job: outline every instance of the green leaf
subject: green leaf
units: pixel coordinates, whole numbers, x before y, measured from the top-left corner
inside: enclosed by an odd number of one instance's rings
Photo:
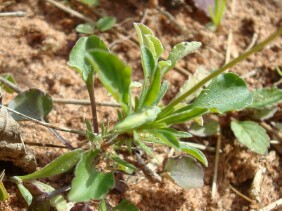
[[[0,181],[0,201],[6,201],[4,200],[8,199],[9,196],[5,187],[2,181]]]
[[[193,108],[190,110],[188,110],[180,112],[175,111],[175,112],[164,118],[157,121],[156,123],[164,123],[168,125],[178,124],[183,123],[187,121],[195,118],[199,116],[201,116],[206,113],[207,113],[208,109],[206,108]]]
[[[87,34],[92,34],[94,33],[94,29],[95,29],[93,25],[92,27],[92,25],[88,23],[83,23],[85,24],[80,24],[76,26],[75,30],[80,33]]]
[[[150,87],[154,79],[156,68],[156,64],[153,57],[152,53],[146,46],[142,45],[141,48],[141,57],[143,70],[144,74],[144,78],[143,87],[141,95],[138,109],[141,109],[143,105],[145,98]]]
[[[33,180],[27,183],[29,184],[28,185],[33,187],[31,188],[29,188],[31,193],[34,195],[40,195],[46,193],[50,193],[56,190],[51,186],[35,180]],[[46,200],[51,202],[49,203],[52,207],[56,208],[57,211],[63,211],[67,210],[68,207],[67,202],[62,195],[55,195],[49,199],[47,198]],[[36,206],[43,207],[40,204]],[[43,210],[42,208],[39,210]],[[40,192],[39,194],[37,193]],[[41,202],[42,204],[42,201]]]
[[[47,94],[37,89],[30,89],[28,90],[23,92],[17,95],[13,100],[9,102],[8,107],[20,113],[32,118],[42,121],[49,113],[52,109],[52,101],[51,97]],[[26,120],[26,119],[16,114],[12,113],[11,112],[11,116],[17,121],[21,121]]]
[[[172,158],[169,158],[165,166],[165,171],[168,172],[168,175],[176,184],[185,189],[196,188],[202,187],[204,183],[203,184],[203,179],[204,175],[203,170],[200,164],[193,158],[187,155],[183,156],[180,156]]]
[[[142,149],[149,155],[153,158],[157,158],[156,157],[153,151],[144,143],[140,140],[140,136],[139,136],[138,132],[134,131],[134,143]]]
[[[139,208],[135,206],[135,205],[130,202],[126,200],[123,200],[122,202],[115,207],[114,206],[113,211],[139,211]]]
[[[160,112],[161,111],[159,107],[155,106],[151,107],[146,107],[140,110],[129,115],[123,120],[116,125],[114,129],[115,132],[120,133],[133,130],[142,126],[146,124],[152,123],[157,117],[157,116]]]
[[[115,184],[114,175],[113,173],[103,173],[96,170],[95,161],[99,155],[100,151],[98,150],[93,151],[91,150],[84,153],[76,167],[75,172],[75,176],[73,180],[72,179],[71,189],[68,195],[68,199],[73,202],[86,202],[92,199],[99,200],[103,198],[109,191],[109,190],[113,188]]]
[[[159,56],[160,57],[164,50],[163,46],[159,39],[152,35],[148,34],[143,36],[145,37],[145,43],[146,47],[148,47],[152,53],[155,61],[158,61]]]
[[[155,129],[151,130],[147,130],[162,141],[163,143],[164,144],[178,150],[180,147],[179,140],[171,131],[159,129]]]
[[[208,161],[204,154],[201,151],[194,147],[188,145],[188,143],[182,142],[180,142],[180,145],[181,151],[186,153],[197,159],[199,161],[205,166],[207,167],[208,165]]]
[[[199,48],[202,44],[199,42],[194,41],[190,42],[183,42],[179,43],[173,47],[169,55],[168,60],[172,61],[171,62],[171,68],[173,68],[178,60],[182,59],[184,57],[189,54],[190,54]]]
[[[13,84],[16,84],[16,82],[12,74],[8,73],[4,73],[0,75],[4,78],[5,78],[5,79]],[[4,89],[7,93],[12,93],[15,91],[8,86],[0,82],[0,87]]]
[[[103,32],[108,30],[112,28],[116,23],[116,18],[112,16],[105,16],[101,18],[96,22],[96,25],[97,29],[98,29]]]
[[[94,35],[93,35],[89,37],[83,37],[79,39],[71,51],[68,63],[69,66],[74,69],[81,75],[82,79],[86,82],[91,79],[93,78],[94,71],[92,67],[85,58],[88,49],[98,49],[102,50],[109,51],[105,43],[98,37]]]
[[[131,174],[138,169],[133,165],[124,160],[117,156],[112,156],[111,159],[115,161],[118,165],[118,169],[125,172],[129,174]]]
[[[194,121],[189,129],[189,132],[196,136],[205,137],[215,135],[218,133],[219,129],[219,122],[215,120],[210,118],[206,118],[204,121],[204,125],[202,126],[195,122]]]
[[[162,77],[171,69],[172,65],[171,61],[169,60],[165,61],[160,61],[158,62],[158,66],[160,70],[161,74],[161,78]]]
[[[5,170],[1,170],[3,171],[0,173],[0,201],[6,201],[4,200],[8,199],[9,196],[5,187],[2,181],[5,175]]]
[[[231,128],[239,142],[246,146],[251,150],[259,154],[266,154],[269,146],[270,144],[270,139],[265,130],[265,129],[255,122],[251,121],[235,121],[235,120],[231,122]]]
[[[248,106],[248,108],[252,108],[259,109],[268,106],[273,106],[281,101],[282,101],[282,90],[277,88],[261,88],[263,89],[258,89],[253,92],[252,91],[253,100],[252,104]]]
[[[131,79],[130,80],[131,72],[131,68],[123,63],[117,56],[108,52],[99,50],[92,50],[87,53],[87,58],[89,62],[95,70],[98,75],[100,80],[109,93],[111,93],[115,100],[120,103],[124,111],[127,112],[128,109],[127,106],[129,102],[130,91],[130,87]]]
[[[145,36],[148,35],[154,36],[154,34],[150,28],[145,25],[141,23],[134,23],[134,26],[136,31],[140,46],[145,45],[144,43],[146,39]]]
[[[81,2],[89,6],[98,6],[99,4],[99,0],[80,0]]]
[[[18,188],[20,191],[20,192],[24,199],[27,203],[29,205],[31,204],[33,197],[27,188],[25,188],[25,186],[21,183],[17,183]]]
[[[211,81],[207,88],[201,92],[201,93],[195,100],[191,105],[192,108],[199,107],[204,107],[210,109],[211,112],[216,112],[223,113],[229,111],[236,110],[240,110],[246,107],[252,103],[252,98],[251,94],[247,88],[246,82],[234,73],[226,73],[221,75],[220,75]]]
[[[74,167],[76,165],[80,158],[83,151],[82,149],[77,149],[72,151],[65,153],[54,160],[41,169],[33,173],[26,175],[13,177],[13,178],[17,178],[23,181],[31,180],[50,177],[61,174],[68,171]]]
[[[179,131],[173,128],[162,128],[158,130],[167,131],[173,134],[175,137],[180,138],[189,138],[193,136],[190,134],[190,133],[182,131]]]
[[[164,81],[160,88],[160,89],[156,97],[155,98],[154,103],[153,101],[152,105],[158,105],[165,95],[169,87],[169,83],[168,81]]]
[[[98,211],[108,211],[107,205],[105,201],[106,200],[101,200],[99,204],[99,208]]]
[[[158,69],[155,73],[154,79],[153,80],[149,87],[144,100],[143,105],[144,106],[150,106],[154,104],[154,102],[157,98],[159,94],[161,85],[161,77],[160,72]]]

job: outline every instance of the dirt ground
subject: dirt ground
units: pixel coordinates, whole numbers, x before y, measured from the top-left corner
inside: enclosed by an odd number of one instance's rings
[[[170,89],[165,98],[167,102],[175,95],[186,79],[200,66],[211,69],[221,66],[225,63],[227,49],[229,49],[231,59],[236,57],[247,49],[254,43],[261,41],[277,28],[282,23],[282,0],[235,0],[227,1],[227,10],[219,30],[215,33],[209,30],[204,26],[210,21],[203,12],[196,8],[192,0],[181,1],[169,0],[160,0],[158,6],[150,5],[148,1],[122,0],[111,1],[100,0],[101,4],[97,11],[103,14],[112,15],[117,18],[117,26],[111,30],[103,33],[97,32],[110,46],[111,50],[116,53],[134,69],[132,79],[142,81],[139,47],[129,38],[136,36],[132,23],[141,21],[150,27],[160,39],[165,47],[167,56],[170,48],[175,44],[181,41],[199,41],[203,44],[198,53],[190,55],[181,61],[177,67],[184,71],[186,75],[175,70],[171,71],[167,77],[171,84]],[[219,159],[218,180],[218,191],[212,200],[211,191],[214,170],[215,152],[203,151],[209,162],[208,168],[204,168],[205,175],[203,188],[184,190],[168,181],[161,185],[157,184],[152,184],[144,178],[140,180],[133,178],[129,185],[129,189],[124,193],[111,193],[108,197],[110,202],[115,203],[124,198],[134,203],[142,210],[168,210],[248,210],[261,208],[282,197],[282,155],[271,146],[267,155],[258,155],[248,150],[237,142],[228,127],[228,123],[222,116],[222,152]],[[0,0],[0,12],[25,11],[27,15],[23,17],[0,17],[0,73],[11,73],[15,78],[18,86],[24,89],[37,88],[49,94],[54,98],[75,99],[88,99],[86,88],[79,75],[67,66],[68,57],[71,49],[81,35],[75,31],[75,27],[84,21],[68,14],[43,0]],[[251,89],[262,87],[270,87],[281,78],[275,70],[276,65],[282,67],[282,41],[281,37],[270,44],[262,51],[253,55],[230,70],[244,77]],[[54,147],[46,147],[44,144],[62,145],[47,129],[32,123],[21,123],[22,138],[35,153],[39,168],[42,167],[61,154],[63,149]],[[88,106],[55,103],[48,119],[50,123],[60,126],[84,130],[84,118],[91,119],[90,110]],[[11,197],[5,202],[0,202],[0,210],[11,211],[26,210],[27,206],[13,183],[7,181],[5,184]],[[105,122],[116,122],[116,108],[99,106],[98,111],[98,120]],[[70,0],[70,5],[76,10],[95,21],[98,17],[96,13],[74,0]],[[108,95],[97,79],[95,87],[96,99],[100,102],[115,102]],[[85,141],[83,137],[67,133],[59,132],[74,146],[81,146]],[[46,180],[56,188],[68,184],[71,176],[67,175]],[[260,169],[265,169],[257,196],[252,194],[254,177]],[[216,146],[217,137],[205,138],[194,137],[188,141],[204,144],[212,147]],[[3,93],[3,103],[7,104],[16,94]],[[236,192],[234,188],[242,194],[258,203],[251,203]],[[168,11],[174,19],[169,18],[161,11]],[[6,170],[8,175],[13,174],[12,167]],[[33,143],[43,144],[42,146],[29,146]],[[227,43],[230,32],[232,36],[231,42]],[[161,149],[160,154],[167,149]]]

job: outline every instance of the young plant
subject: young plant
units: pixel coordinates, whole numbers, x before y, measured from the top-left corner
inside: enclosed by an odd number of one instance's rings
[[[196,7],[197,7],[205,12],[207,16],[208,16],[211,18],[212,22],[208,24],[207,25],[208,28],[213,31],[216,31],[220,25],[221,22],[223,18],[226,7],[226,0],[194,0]]]
[[[140,95],[132,99],[131,88],[131,68],[120,60],[117,55],[111,53],[103,41],[97,36],[84,37],[79,39],[71,52],[68,64],[80,74],[87,87],[90,96],[93,120],[93,130],[91,123],[86,121],[86,130],[85,134],[90,144],[88,149],[76,149],[62,155],[37,172],[22,176],[13,176],[13,180],[18,186],[27,203],[36,207],[40,206],[33,197],[34,189],[38,189],[44,194],[42,206],[54,206],[60,211],[70,205],[60,194],[64,191],[70,189],[67,196],[68,201],[73,203],[82,202],[87,202],[91,200],[101,200],[100,210],[106,210],[108,205],[105,198],[109,191],[115,187],[114,173],[122,171],[126,174],[130,174],[140,169],[153,181],[161,182],[161,177],[155,173],[148,174],[148,168],[144,168],[139,152],[147,153],[151,157],[155,157],[152,144],[161,144],[172,148],[181,155],[168,159],[164,167],[164,171],[162,175],[168,177],[181,187],[188,188],[200,187],[203,183],[203,170],[198,161],[204,165],[208,165],[207,159],[201,151],[180,140],[191,136],[188,132],[176,130],[173,126],[179,124],[201,118],[204,114],[217,112],[222,114],[226,112],[243,109],[252,104],[252,95],[243,79],[233,73],[221,73],[253,53],[259,50],[276,37],[282,33],[282,29],[280,29],[266,40],[228,64],[208,75],[189,89],[176,97],[167,106],[161,106],[160,103],[169,87],[168,81],[163,81],[164,76],[176,65],[177,61],[196,50],[202,45],[198,42],[182,42],[173,47],[166,61],[159,59],[164,50],[160,41],[146,25],[135,23],[134,26],[136,30],[140,46],[141,58],[144,76]],[[99,133],[94,92],[94,77],[98,77],[101,82],[106,89],[120,105],[117,124],[110,128],[101,123],[101,133]],[[75,167],[74,176],[71,185],[59,190],[53,191],[53,188],[45,184],[36,183],[36,179],[50,177],[67,172]],[[209,82],[206,89],[202,90],[198,97],[190,104],[183,103],[183,100]],[[127,209],[139,210],[133,204],[123,200],[114,210]],[[124,147],[136,158],[136,162],[130,162],[122,152]],[[106,168],[101,168],[101,163],[106,163]],[[42,107],[44,115],[48,114]],[[55,197],[60,197],[57,201]]]
[[[212,22],[214,26],[215,30],[217,30],[220,25],[221,22],[223,18],[226,7],[226,0],[214,0],[214,10],[210,5],[209,10],[210,16],[212,20]]]
[[[76,26],[75,30],[80,33],[87,34],[94,34],[96,30],[103,32],[108,30],[112,28],[116,23],[116,18],[112,16],[104,16],[100,18],[95,22],[89,22],[80,24]],[[97,0],[81,0],[81,2],[89,7],[94,7],[99,5],[101,3]]]

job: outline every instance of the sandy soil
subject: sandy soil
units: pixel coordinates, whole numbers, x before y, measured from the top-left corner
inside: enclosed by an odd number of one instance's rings
[[[132,23],[142,21],[152,29],[163,43],[166,49],[166,56],[170,47],[179,42],[185,40],[194,40],[202,42],[203,46],[197,54],[193,54],[186,58],[178,64],[178,68],[184,70],[187,75],[181,74],[177,71],[171,71],[166,78],[172,83],[165,99],[169,100],[175,95],[188,76],[194,73],[197,67],[202,66],[210,70],[225,64],[226,51],[229,47],[231,51],[231,60],[243,52],[254,42],[258,42],[264,39],[281,24],[282,0],[264,0],[228,1],[227,8],[224,19],[218,32],[210,32],[205,26],[209,21],[205,14],[195,7],[192,0],[185,1],[186,7],[181,4],[172,6],[173,1],[159,1],[159,7],[150,7],[147,1],[122,0],[110,1],[102,0],[100,10],[105,13],[116,17],[118,24],[114,29],[103,33],[97,32],[108,44],[115,43],[110,49],[119,55],[123,60],[131,65],[134,71],[133,80],[142,80],[139,48],[128,37],[136,37]],[[214,172],[215,152],[203,151],[209,160],[209,167],[205,169],[204,187],[186,191],[166,180],[163,185],[151,184],[145,179],[133,179],[129,184],[129,189],[124,193],[113,193],[109,195],[109,199],[112,203],[116,203],[123,198],[133,202],[142,210],[247,210],[263,207],[282,197],[282,167],[281,155],[271,147],[268,154],[262,156],[251,152],[237,142],[228,127],[228,118],[221,117],[222,127],[222,142],[218,173],[218,191],[215,198],[211,199],[211,189]],[[35,87],[50,94],[54,98],[88,99],[86,88],[78,74],[67,66],[68,56],[71,49],[80,36],[75,30],[76,25],[84,22],[66,13],[43,0],[5,0],[0,2],[0,11],[25,11],[28,15],[24,17],[0,17],[0,73],[11,73],[15,78],[19,87],[26,89]],[[259,52],[229,70],[245,77],[250,89],[261,87],[270,87],[281,78],[274,69],[282,64],[282,41],[281,37]],[[84,118],[91,118],[89,107],[79,105],[55,104],[48,120],[53,124],[78,129],[84,129]],[[46,129],[33,123],[21,123],[22,137],[26,143],[52,144],[61,145],[59,141]],[[27,210],[27,205],[21,197],[15,185],[9,182],[4,182],[11,197],[4,203],[0,202],[0,210]],[[29,146],[35,153],[39,168],[43,166],[65,151],[59,148],[39,146]],[[99,106],[98,111],[98,120],[105,122],[116,122],[116,108]],[[97,102],[115,102],[108,95],[97,79],[95,87]],[[258,170],[265,168],[259,194],[255,197],[252,193],[254,178]],[[82,6],[75,1],[70,1],[73,8],[95,21],[99,17],[90,9]],[[85,141],[83,137],[67,133],[60,133],[75,146],[79,146]],[[53,186],[58,187],[68,183],[71,175],[47,179]],[[217,137],[209,138],[193,138],[188,141],[196,142],[215,147]],[[235,192],[233,187],[253,200],[260,200],[253,204]],[[176,25],[161,12],[159,8],[167,11],[173,15]],[[4,105],[16,95],[2,93]],[[232,33],[233,38],[228,46],[228,33]],[[13,174],[11,169],[6,169],[7,174]],[[162,149],[159,154],[163,154],[168,150]]]

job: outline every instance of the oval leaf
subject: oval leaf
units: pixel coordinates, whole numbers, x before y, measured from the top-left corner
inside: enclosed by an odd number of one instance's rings
[[[107,16],[100,18],[96,23],[96,25],[97,29],[98,29],[103,32],[104,31],[106,31],[112,28],[116,23],[116,18],[112,16]]]
[[[94,32],[94,28],[91,24],[87,23],[83,24],[80,24],[76,26],[75,30],[80,33],[87,34],[93,34]]]
[[[89,62],[94,68],[98,75],[100,80],[109,93],[111,93],[115,100],[120,103],[122,107],[125,112],[127,111],[127,107],[129,100],[129,95],[131,79],[130,80],[131,72],[131,68],[123,63],[117,56],[108,52],[99,50],[92,50],[87,53],[87,58]]]
[[[113,173],[103,173],[96,170],[95,165],[95,160],[99,154],[99,150],[94,151],[89,151],[84,153],[76,167],[75,172],[75,178],[72,180],[71,189],[68,195],[68,199],[73,202],[86,202],[92,199],[99,200],[103,198],[109,191],[109,190],[113,188],[115,184],[114,175]]]
[[[93,73],[93,69],[85,59],[86,50],[93,49],[98,49],[108,51],[108,49],[104,42],[98,37],[94,35],[93,35],[89,37],[83,37],[79,39],[71,51],[68,63],[69,66],[77,71],[81,75],[83,80],[86,82],[89,78],[93,77],[94,71]]]
[[[270,144],[270,139],[265,130],[265,129],[255,122],[251,121],[232,121],[231,124],[231,128],[239,142],[246,146],[251,150],[259,154],[263,154],[267,153],[267,150]]]
[[[229,111],[236,110],[240,110],[246,107],[252,103],[252,96],[247,87],[246,82],[234,73],[227,73],[219,76],[212,80],[206,89],[202,91],[192,104],[191,107],[204,107],[210,109],[211,112],[216,112],[223,113]]]
[[[169,158],[165,166],[165,171],[168,172],[169,177],[173,180],[176,184],[185,189],[195,188],[202,187],[203,185],[203,179],[204,175],[203,170],[201,166],[195,159],[191,157],[186,155],[187,156],[180,156],[173,158]]]
[[[51,97],[47,94],[37,89],[30,89],[28,90],[23,92],[17,95],[13,100],[9,102],[8,107],[18,112],[34,119],[40,120],[40,121],[44,120],[44,117],[47,116],[52,109],[52,101]],[[25,118],[16,114],[12,113],[11,112],[11,116],[17,121],[21,121],[26,120]]]

